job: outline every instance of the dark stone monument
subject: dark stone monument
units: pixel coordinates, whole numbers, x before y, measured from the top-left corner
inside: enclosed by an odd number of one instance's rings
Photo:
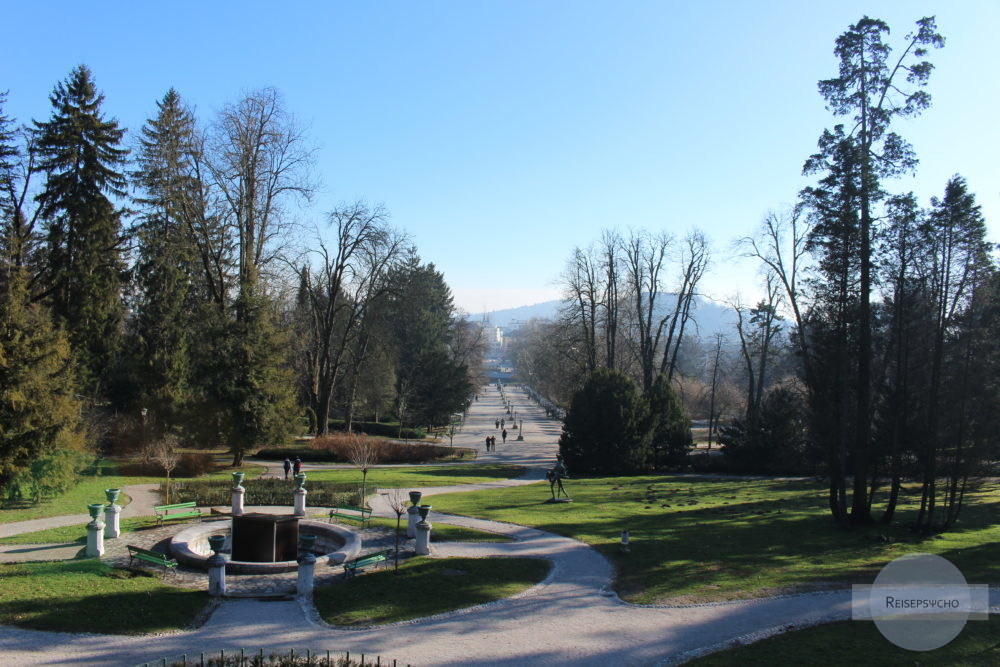
[[[241,516],[234,516],[232,520],[232,560],[250,562],[271,562],[294,561],[297,557],[298,535],[298,517],[291,515],[274,515],[258,513],[249,513]]]

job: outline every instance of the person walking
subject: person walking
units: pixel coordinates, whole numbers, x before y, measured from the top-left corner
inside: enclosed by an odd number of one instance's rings
[[[490,450],[491,440],[490,436],[487,436],[485,440],[486,450],[488,453]]]
[[[284,479],[287,480],[292,466],[291,461],[286,457],[284,460],[283,465],[284,475]]]
[[[501,420],[497,419],[495,421],[495,428],[498,430],[500,427],[500,421]]]
[[[302,465],[301,459],[297,457],[294,461],[293,466],[293,470],[295,475],[300,474]]]
[[[504,429],[501,434],[502,436],[502,440],[503,444],[505,444],[507,436],[507,431],[508,430]]]

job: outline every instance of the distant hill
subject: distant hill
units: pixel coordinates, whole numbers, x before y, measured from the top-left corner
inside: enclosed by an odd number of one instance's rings
[[[511,329],[514,322],[523,323],[533,319],[555,319],[562,301],[552,300],[545,302],[513,308],[471,315],[470,319],[477,321],[484,317],[490,321],[493,326],[498,326],[507,330]]]
[[[514,329],[518,325],[534,319],[554,319],[557,315],[562,302],[557,300],[553,300],[531,305],[471,315],[471,319],[479,320],[485,317],[493,326],[498,326],[508,331]],[[735,326],[735,315],[731,308],[697,296],[693,316],[697,336],[704,339],[710,337],[718,331],[728,335],[733,334]],[[669,301],[674,295],[665,295]]]

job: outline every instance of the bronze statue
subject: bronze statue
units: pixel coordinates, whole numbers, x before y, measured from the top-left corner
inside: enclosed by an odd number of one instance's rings
[[[568,499],[569,497],[564,488],[562,480],[568,478],[568,472],[561,455],[557,455],[557,461],[555,466],[547,471],[546,477],[550,484],[550,490],[552,494],[552,499],[556,500],[559,492]],[[555,489],[558,485],[558,491]]]

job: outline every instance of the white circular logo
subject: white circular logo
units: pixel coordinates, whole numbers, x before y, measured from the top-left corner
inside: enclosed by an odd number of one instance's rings
[[[939,648],[952,640],[962,631],[973,609],[970,587],[961,572],[948,560],[932,554],[917,553],[903,556],[892,561],[880,572],[870,590],[869,607],[872,618],[880,631],[889,641],[902,648],[914,651],[927,651]]]

